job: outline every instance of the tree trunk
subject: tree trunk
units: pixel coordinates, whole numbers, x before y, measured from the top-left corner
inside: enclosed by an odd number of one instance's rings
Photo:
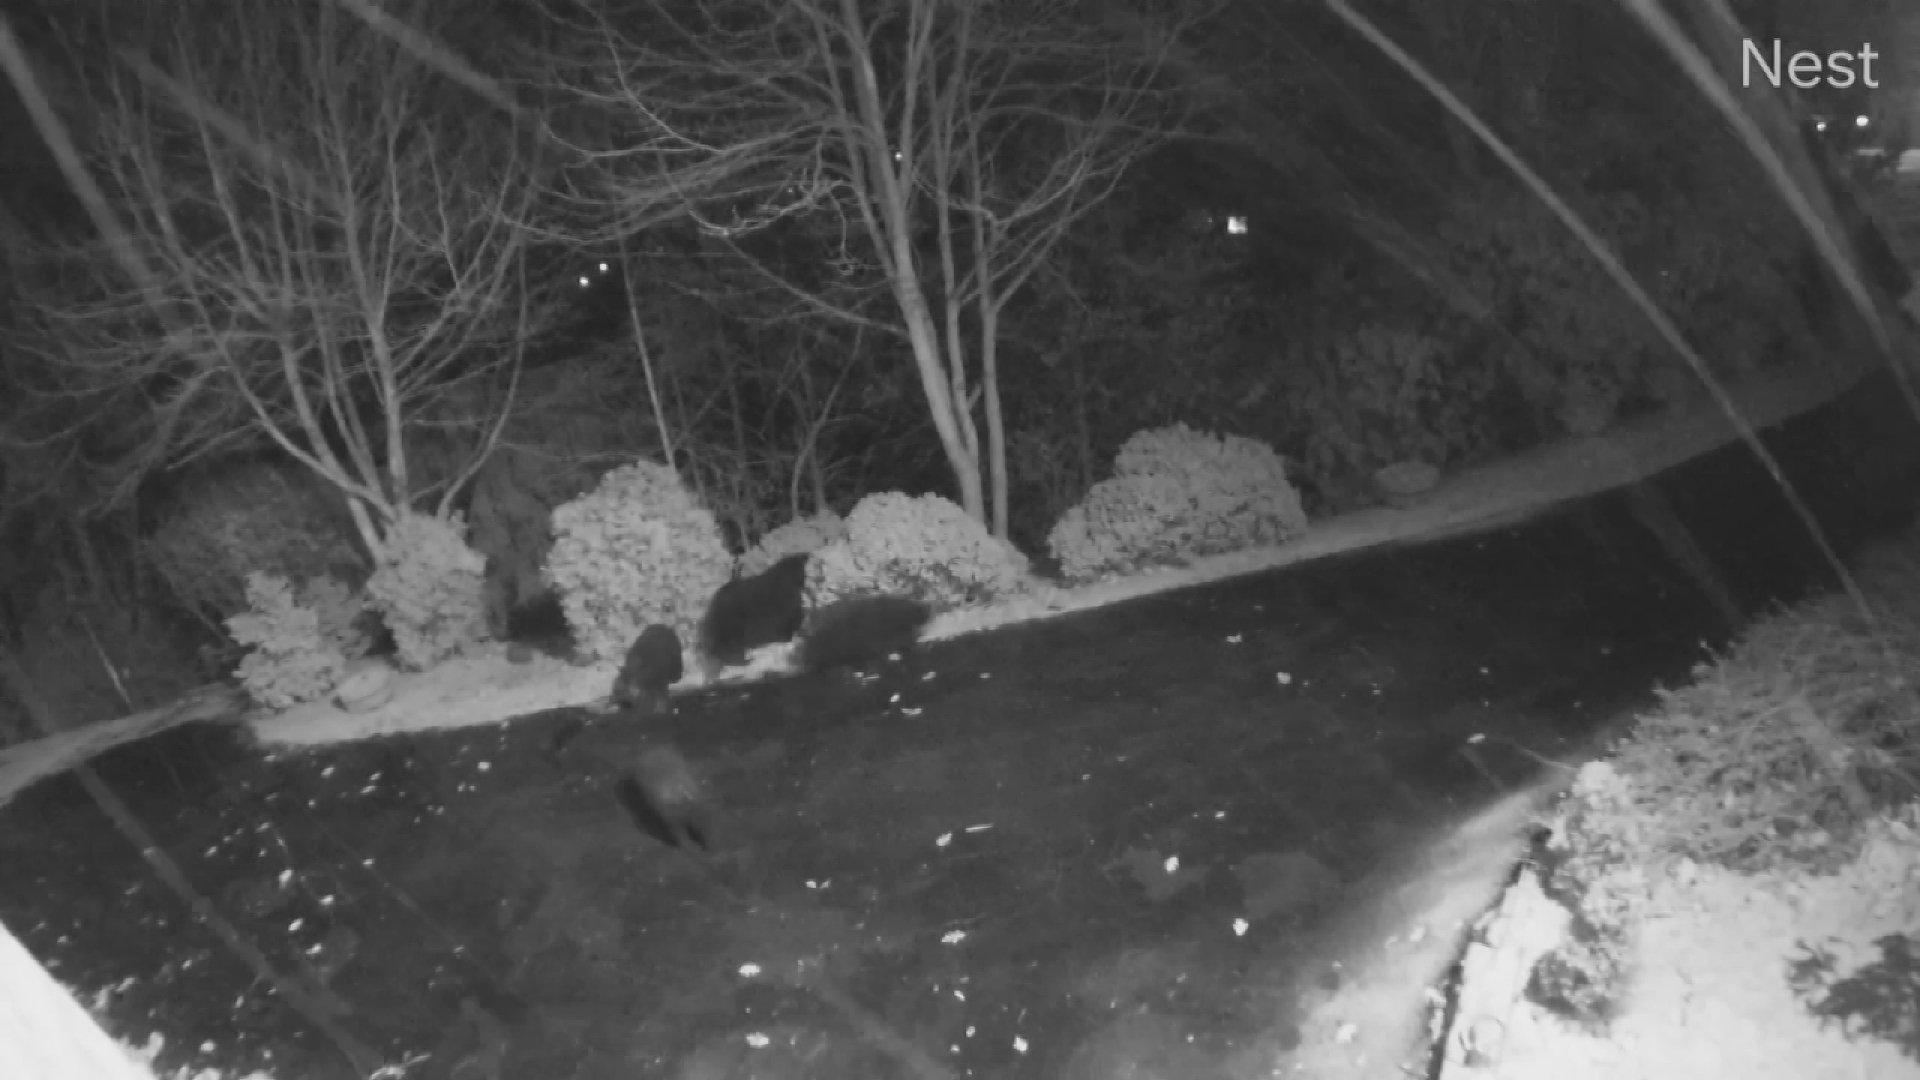
[[[995,537],[1005,541],[1008,537],[1009,501],[1004,419],[998,382],[997,309],[982,298],[981,336],[983,400],[987,427],[987,452],[992,504],[991,531]]]
[[[916,363],[935,427],[960,489],[962,508],[971,516],[983,522],[987,520],[984,487],[978,460],[968,449],[961,422],[967,406],[964,399],[956,401],[947,381],[951,373],[946,369],[958,359],[949,356],[943,364],[938,333],[917,280],[913,280],[911,265],[903,260],[906,270],[895,275],[894,289],[905,319]]]

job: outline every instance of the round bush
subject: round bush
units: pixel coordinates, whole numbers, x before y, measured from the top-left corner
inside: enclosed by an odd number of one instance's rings
[[[1068,511],[1049,534],[1049,546],[1067,577],[1081,579],[1157,561],[1169,561],[1281,543],[1304,533],[1308,524],[1300,499],[1288,478],[1284,458],[1265,444],[1246,438],[1197,432],[1183,424],[1137,433],[1118,452],[1112,478],[1095,485],[1082,502]]]
[[[299,601],[292,583],[282,576],[256,571],[246,577],[249,609],[225,620],[233,640],[249,650],[234,673],[251,698],[267,708],[282,709],[318,699],[333,691],[349,660],[327,633],[319,614]]]
[[[846,521],[829,510],[813,516],[788,522],[766,533],[755,547],[741,557],[739,571],[744,576],[758,574],[786,556],[801,553],[811,554],[831,544],[845,539],[848,533]]]
[[[895,491],[868,495],[846,516],[846,539],[817,550],[809,578],[817,582],[817,594],[826,599],[875,591],[908,595],[945,608],[986,601],[1023,592],[1030,582],[1027,560],[1015,547],[990,535],[984,525],[951,501],[935,495],[912,497]]]
[[[397,658],[409,669],[424,670],[486,636],[485,559],[465,543],[465,522],[458,513],[447,519],[406,512],[390,527],[378,567],[367,583],[366,592],[394,636]]]
[[[727,580],[733,563],[714,517],[669,467],[642,461],[610,471],[593,490],[557,508],[552,515],[554,539],[543,573],[559,598],[580,654],[597,661],[621,656],[644,627],[655,622],[672,627],[685,640],[692,640],[704,607],[716,589]]]

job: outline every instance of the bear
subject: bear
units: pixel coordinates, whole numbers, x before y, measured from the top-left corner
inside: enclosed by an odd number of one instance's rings
[[[684,671],[681,640],[672,628],[661,624],[653,624],[646,627],[629,648],[613,687],[612,703],[620,708],[637,710],[646,715],[657,715],[668,710],[668,689],[682,678]]]
[[[631,767],[622,773],[615,785],[615,796],[641,831],[670,846],[698,855],[712,853],[717,841],[716,816],[690,762],[671,745],[655,745],[636,756]]]
[[[805,590],[809,553],[797,553],[783,557],[761,573],[725,583],[714,593],[700,627],[700,652],[710,672],[720,667],[744,664],[748,649],[792,640],[805,621]]]
[[[930,606],[922,601],[899,595],[866,595],[841,599],[818,608],[808,623],[795,655],[799,666],[805,672],[818,672],[837,667],[851,667],[883,659],[894,653],[910,652],[933,613]]]

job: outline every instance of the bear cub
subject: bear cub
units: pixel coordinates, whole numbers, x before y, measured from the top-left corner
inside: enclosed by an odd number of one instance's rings
[[[797,662],[804,671],[815,672],[842,666],[852,667],[885,659],[892,654],[910,652],[933,613],[928,604],[908,597],[889,595],[847,597],[816,609],[797,650]]]
[[[618,707],[639,709],[649,716],[664,713],[668,708],[668,689],[683,676],[682,643],[673,629],[662,624],[652,624],[645,628],[630,647],[613,687],[612,702]]]
[[[711,670],[745,663],[747,651],[761,646],[789,641],[798,633],[805,619],[805,588],[809,556],[806,552],[785,556],[757,575],[733,580],[720,587],[710,601],[700,628],[700,652]]]
[[[615,795],[640,830],[666,844],[694,854],[711,853],[716,845],[716,816],[692,766],[678,750],[669,745],[657,745],[642,752],[616,782]]]

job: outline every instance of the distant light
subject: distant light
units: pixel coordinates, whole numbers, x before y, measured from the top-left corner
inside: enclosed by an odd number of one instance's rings
[[[1869,126],[1870,122],[1870,117],[1863,114],[1855,117],[1855,126],[1862,128]]]
[[[592,283],[590,278],[585,275],[581,275],[578,280],[580,287],[585,288],[589,288]]]
[[[1230,215],[1227,219],[1227,232],[1231,235],[1243,235],[1249,232],[1248,220],[1245,215]]]
[[[1825,118],[1819,118],[1815,120],[1815,130],[1818,132],[1823,132],[1827,130],[1828,122]]]
[[[602,274],[609,272],[610,268],[609,264],[606,262],[600,262],[598,265],[598,269]]]

